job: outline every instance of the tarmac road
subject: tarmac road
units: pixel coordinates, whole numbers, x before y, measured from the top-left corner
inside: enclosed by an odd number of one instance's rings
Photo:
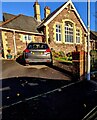
[[[78,81],[74,83],[70,83],[70,81],[53,80],[41,79],[31,78],[27,78],[23,77],[25,78],[14,78],[4,79],[2,85],[3,85],[2,94],[2,106],[0,109],[1,111],[2,109],[2,120],[97,120],[97,109],[96,110],[97,106],[97,83],[93,81]],[[86,117],[90,112],[90,111],[94,110],[94,108],[95,110],[92,114],[89,115],[89,119],[81,119]]]
[[[70,76],[63,72],[58,69],[57,70],[53,68],[49,67],[51,66],[41,65],[36,65],[24,66],[20,64],[13,60],[2,60],[2,72],[0,76],[2,76],[3,79],[7,78],[18,77],[30,77],[43,78],[47,78],[57,80],[55,79],[62,80],[71,80],[71,76]]]
[[[2,63],[3,67],[2,65],[3,80],[0,81],[0,84],[2,81],[2,88],[0,88],[0,94],[2,91],[2,108],[0,105],[0,116],[2,113],[2,120],[53,120],[82,120],[90,111],[95,108],[97,108],[97,83],[93,81],[77,81],[73,83],[73,81],[71,81],[71,79],[66,73],[54,68],[57,68],[55,67],[50,67],[45,65],[41,65],[23,66],[16,62],[12,60],[13,61],[7,61],[3,60]],[[96,115],[97,110],[95,109],[96,110],[95,115],[95,117],[93,112],[93,119],[89,119],[91,120],[96,120],[97,118],[97,113]],[[83,119],[84,120],[89,120],[87,119]]]

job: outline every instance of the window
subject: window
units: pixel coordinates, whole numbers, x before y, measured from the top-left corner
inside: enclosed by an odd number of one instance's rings
[[[28,40],[31,40],[31,36],[29,34],[28,36]]]
[[[67,21],[66,23],[65,21],[65,42],[73,43],[73,24],[72,23]]]
[[[59,42],[61,41],[61,26],[57,24],[56,27],[56,41]]]
[[[32,38],[31,35],[24,35],[24,39],[25,41],[29,40],[29,42]]]
[[[76,29],[76,43],[80,43],[80,30],[78,29]]]
[[[24,40],[27,40],[27,35],[25,35],[24,38]]]

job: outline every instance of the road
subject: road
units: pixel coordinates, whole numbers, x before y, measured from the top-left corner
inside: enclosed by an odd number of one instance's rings
[[[2,106],[0,106],[0,115],[2,115],[2,120],[46,120],[52,120],[50,119],[57,120],[81,120],[93,109],[95,109],[95,115],[94,117],[94,112],[91,120],[96,120],[97,118],[97,83],[94,81],[77,81],[75,82],[71,80],[70,76],[69,76],[61,69],[57,67],[52,67],[44,65],[37,65],[25,66],[21,65],[15,61],[11,60],[3,60],[2,63],[2,72],[3,80],[0,80],[0,84],[3,84],[0,88],[0,95],[2,92]]]
[[[13,60],[2,60],[2,71],[1,75],[3,79],[7,78],[18,77],[30,77],[43,78],[52,79],[57,80],[55,79],[62,80],[71,80],[71,76],[70,76],[65,73],[61,71],[59,70],[61,69],[56,69],[56,68],[44,65],[36,65],[24,66],[20,64]]]
[[[2,81],[3,88],[2,91],[2,106],[0,109],[1,111],[2,109],[2,120],[80,120],[89,114],[90,112],[91,111],[95,109],[95,111],[91,114],[88,116],[92,119],[83,119],[84,120],[97,120],[97,83],[93,81],[78,81],[74,83],[70,83],[70,81],[60,80],[53,80],[41,79],[27,78],[23,77],[25,78],[16,78],[6,79]]]

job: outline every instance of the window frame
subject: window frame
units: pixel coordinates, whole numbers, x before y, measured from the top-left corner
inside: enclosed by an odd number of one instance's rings
[[[26,41],[31,41],[32,40],[32,36],[30,35],[23,35],[23,39],[26,43]],[[26,39],[25,40],[25,38],[26,38]],[[30,39],[29,40],[29,38],[30,38]]]
[[[80,44],[81,42],[81,30],[78,28],[76,28],[76,44]],[[77,39],[80,38],[79,42],[77,42]],[[80,32],[77,32],[78,31]]]
[[[73,44],[74,42],[74,23],[68,20],[64,22],[64,30],[65,40],[64,38],[65,43],[69,44]],[[68,40],[69,37],[70,39],[70,41],[66,40],[66,36]],[[66,23],[70,25],[68,25],[66,27]],[[72,33],[72,34],[71,35],[71,33]],[[72,40],[72,41],[71,42],[71,40]]]
[[[58,43],[62,43],[62,27],[60,23],[56,23],[55,26],[55,37],[56,35],[55,39],[56,37],[56,42]],[[58,40],[57,38],[58,36]]]

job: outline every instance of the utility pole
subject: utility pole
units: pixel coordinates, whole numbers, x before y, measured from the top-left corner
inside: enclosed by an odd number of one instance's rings
[[[87,13],[88,11],[88,31],[87,44],[87,80],[90,80],[90,0],[88,0],[88,6],[87,9],[88,7]]]

